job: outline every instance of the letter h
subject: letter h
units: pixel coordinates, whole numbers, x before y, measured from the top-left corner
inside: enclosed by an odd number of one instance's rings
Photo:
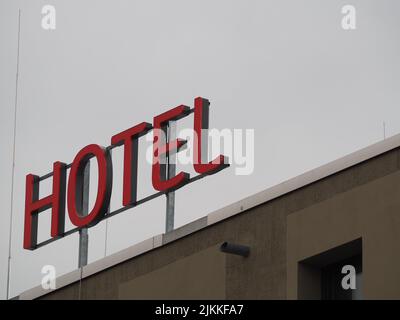
[[[36,248],[37,244],[38,218],[38,214],[43,211],[51,208],[51,237],[63,236],[65,224],[65,212],[66,164],[59,162],[55,162],[53,166],[53,177],[52,194],[39,200],[39,177],[30,173],[26,177],[26,188],[25,211],[24,238],[23,248],[32,250]]]

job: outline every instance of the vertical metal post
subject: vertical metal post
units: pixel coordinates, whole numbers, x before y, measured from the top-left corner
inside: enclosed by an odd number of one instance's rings
[[[174,229],[175,197],[175,192],[168,192],[166,195],[166,233],[171,231]],[[176,152],[172,152],[167,154],[166,161],[166,180],[176,175]],[[167,132],[166,137],[167,143],[174,140],[176,137],[176,121],[169,121],[167,128]]]
[[[78,268],[82,268],[83,266],[87,265],[88,257],[88,228],[82,228],[79,232],[79,249]],[[89,191],[90,169],[90,162],[88,161],[86,166],[84,170],[83,187],[82,194],[82,214],[88,214],[89,202]]]
[[[107,249],[108,233],[108,223],[109,219],[106,219],[105,224],[106,224],[105,227],[105,240],[104,253],[104,257],[108,256],[107,255]],[[108,207],[106,215],[107,214],[109,214],[111,209],[110,210],[111,204],[111,202]],[[109,150],[110,156],[112,156],[112,150],[113,149]]]

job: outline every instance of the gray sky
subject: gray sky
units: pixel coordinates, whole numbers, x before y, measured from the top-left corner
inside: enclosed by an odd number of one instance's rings
[[[13,216],[11,275],[11,297],[40,283],[42,265],[49,264],[56,266],[58,275],[71,271],[77,267],[77,233],[33,252],[22,249],[25,182],[25,175],[31,173],[42,175],[51,171],[53,162],[57,160],[70,163],[79,149],[90,143],[109,145],[111,136],[142,121],[152,122],[154,116],[180,104],[192,106],[194,97],[203,96],[211,101],[210,125],[214,128],[249,128],[255,130],[255,172],[249,176],[235,176],[233,167],[177,191],[176,227],[182,225],[238,200],[373,143],[383,139],[383,120],[387,125],[387,137],[400,132],[400,18],[400,2],[395,0],[376,1],[260,0],[245,1],[231,0],[112,0],[0,0],[0,213],[0,298],[5,298],[6,288],[11,187],[18,7],[22,11]],[[108,219],[107,255],[164,231],[165,199],[161,198]],[[89,262],[99,259],[105,255],[105,221],[90,230]],[[121,207],[121,149],[113,154],[114,171],[113,208]],[[341,7],[346,4],[355,5],[357,12],[357,30],[346,31],[341,28]],[[56,30],[46,31],[41,28],[41,7],[47,4],[55,5],[57,17]],[[142,153],[140,165],[140,195],[152,193],[149,167],[143,160]],[[49,213],[41,213],[39,221],[40,241],[49,237]],[[51,180],[41,185],[41,197],[50,191]],[[191,127],[192,117],[179,125]]]

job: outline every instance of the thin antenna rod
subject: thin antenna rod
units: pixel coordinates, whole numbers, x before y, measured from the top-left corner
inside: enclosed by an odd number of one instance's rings
[[[105,242],[104,253],[104,257],[108,256],[107,255],[107,249],[108,233],[108,219],[106,220],[105,233]]]
[[[11,194],[10,198],[11,198],[10,210],[9,233],[9,244],[8,257],[7,278],[7,282],[6,299],[9,300],[10,288],[10,274],[11,260],[12,236],[13,208],[14,188],[15,166],[16,137],[17,113],[18,97],[19,69],[20,47],[20,33],[21,9],[19,9],[18,14],[18,31],[17,50],[16,73],[15,91],[14,112],[14,120],[13,143],[12,169],[11,188]]]
[[[386,138],[386,123],[384,120],[383,125],[383,131],[384,141]]]

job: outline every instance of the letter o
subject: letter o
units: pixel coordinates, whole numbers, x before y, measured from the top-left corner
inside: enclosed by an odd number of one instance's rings
[[[112,164],[110,154],[108,150],[96,144],[91,144],[80,150],[73,161],[69,175],[67,203],[68,207],[68,212],[71,222],[78,227],[90,227],[95,225],[102,220],[109,206],[112,187]],[[84,172],[87,162],[93,157],[97,158],[98,168],[98,187],[96,200],[92,210],[85,216],[82,212],[82,198],[84,178]]]

